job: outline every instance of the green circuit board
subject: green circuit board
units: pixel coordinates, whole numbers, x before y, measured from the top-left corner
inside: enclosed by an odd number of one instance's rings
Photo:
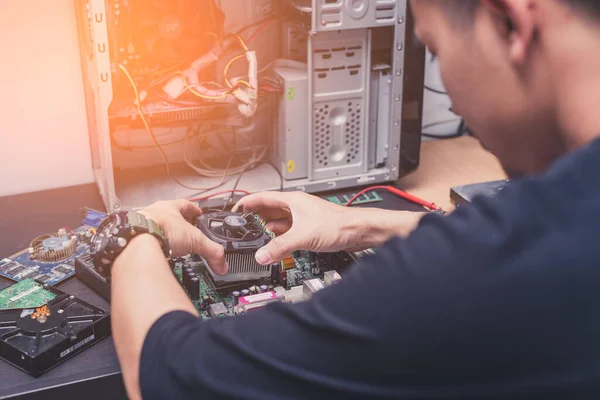
[[[198,300],[192,300],[192,301],[202,319],[207,319],[211,318],[207,310],[207,305],[203,300],[203,296],[210,296],[210,304],[222,302],[227,309],[227,316],[233,315],[233,302],[231,294],[233,290],[249,289],[247,287],[243,287],[224,289],[216,289],[209,275],[206,271],[206,266],[204,262],[200,261],[194,261],[189,256],[181,259],[176,262],[173,270],[176,277],[183,286],[182,279],[182,269],[183,265],[188,265],[193,269],[199,279],[199,283],[200,287]],[[286,269],[287,283],[284,289],[289,289],[295,286],[302,285],[304,281],[323,277],[312,273],[310,266],[310,259],[309,252],[297,252],[294,258],[296,264],[295,268]],[[329,257],[342,257],[339,255],[333,254]],[[272,284],[268,279],[264,284]],[[280,266],[283,270],[283,265]]]
[[[371,191],[363,194],[356,199],[352,204],[354,205],[375,203],[384,201],[382,197],[375,191]],[[327,197],[326,200],[339,205],[344,205],[348,203],[356,194],[349,194],[351,195],[331,196]]]
[[[234,289],[216,289],[213,284],[209,275],[206,271],[206,265],[202,262],[195,262],[188,259],[175,264],[174,272],[178,280],[182,283],[182,266],[185,264],[189,265],[196,273],[199,279],[200,291],[200,298],[192,301],[202,319],[209,319],[211,318],[202,299],[205,296],[210,296],[210,303],[216,303],[223,302],[228,310],[227,316],[233,315],[233,302],[231,294]],[[297,261],[296,268],[286,270],[288,282],[287,288],[300,285],[307,279],[313,279],[316,277],[309,271],[304,271]],[[234,290],[242,290],[238,288]]]
[[[30,279],[26,279],[4,289],[0,293],[0,310],[20,309],[42,307],[55,298],[55,294],[44,289],[42,285]]]
[[[210,295],[213,302],[217,303],[220,302],[224,302],[228,310],[228,315],[233,315],[232,308],[233,310],[231,295],[224,291],[217,291],[212,284],[209,279],[205,274],[206,265],[202,262],[194,262],[186,259],[186,264],[192,267],[197,274],[200,286],[200,299],[202,299],[202,296]],[[202,300],[192,300],[192,301],[202,319],[211,319],[205,308],[202,305]],[[174,272],[178,280],[182,283],[182,267],[185,262],[178,262],[174,268]]]

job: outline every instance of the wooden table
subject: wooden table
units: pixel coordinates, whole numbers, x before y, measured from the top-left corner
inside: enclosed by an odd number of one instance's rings
[[[398,181],[398,186],[410,193],[441,206],[445,211],[450,211],[455,208],[450,199],[450,188],[455,186],[507,179],[506,175],[495,156],[483,149],[478,141],[470,136],[461,138],[428,142],[424,142],[422,146],[420,166],[416,172]]]

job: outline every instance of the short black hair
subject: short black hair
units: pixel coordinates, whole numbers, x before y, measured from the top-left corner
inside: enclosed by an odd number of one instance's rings
[[[474,15],[480,3],[480,0],[438,0],[436,2],[458,17],[465,20],[470,20]],[[596,18],[600,18],[600,0],[559,0],[565,2],[575,9],[589,16],[592,16]]]

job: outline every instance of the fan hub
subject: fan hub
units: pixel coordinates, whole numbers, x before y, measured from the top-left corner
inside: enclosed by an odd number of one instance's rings
[[[242,227],[247,225],[248,224],[247,220],[243,218],[240,216],[229,216],[224,219],[224,223],[226,227],[235,229],[236,228]]]
[[[64,238],[56,237],[51,237],[44,240],[43,239],[42,245],[45,251],[55,251],[63,249],[64,247],[63,243],[65,240]]]

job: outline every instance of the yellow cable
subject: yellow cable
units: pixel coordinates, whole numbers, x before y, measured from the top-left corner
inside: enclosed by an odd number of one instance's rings
[[[215,10],[215,5],[214,5],[212,0],[209,0],[209,5],[210,11],[211,21],[213,25],[216,25]]]
[[[219,41],[219,38],[217,34],[213,32],[205,32],[204,36],[211,36],[215,38],[216,43],[220,42]]]
[[[245,54],[241,54],[231,59],[226,65],[224,71],[224,78],[227,84],[231,89],[233,86],[227,77],[229,69],[234,62],[240,59],[245,57]]]
[[[147,121],[144,113],[141,106],[141,102],[137,86],[126,68],[121,64],[119,64],[119,67],[124,73],[132,86],[136,99],[135,103],[139,113],[142,121],[146,129],[150,136],[154,138],[154,137]]]
[[[237,81],[236,82],[236,83],[240,83],[252,89],[253,87],[252,88],[251,84],[244,80],[239,80]]]
[[[243,49],[247,52],[250,50],[244,41],[241,36],[236,34],[235,36],[239,41]]]

